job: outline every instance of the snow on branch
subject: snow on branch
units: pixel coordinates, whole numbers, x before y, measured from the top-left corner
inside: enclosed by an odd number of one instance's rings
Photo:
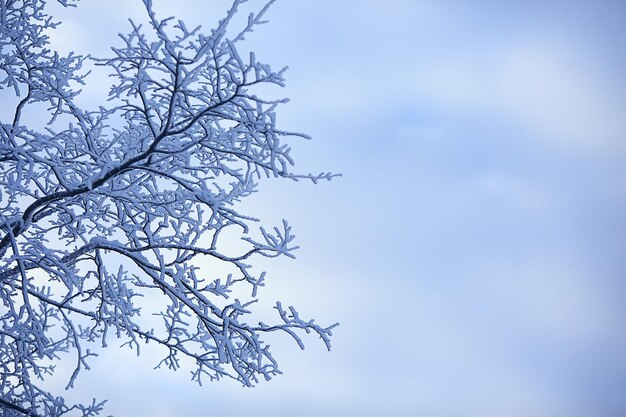
[[[242,28],[233,28],[234,17],[247,0],[235,0],[226,15],[208,35],[199,28],[188,29],[182,21],[158,18],[151,0],[143,0],[148,18],[144,25],[134,22],[108,58],[89,58],[73,54],[63,56],[53,51],[46,33],[59,25],[45,13],[43,0],[0,0],[0,90],[16,97],[14,109],[4,108],[0,124],[0,406],[4,416],[95,416],[103,410],[103,402],[73,405],[39,387],[39,381],[54,372],[54,362],[72,356],[75,366],[66,386],[72,387],[95,355],[94,343],[105,347],[114,339],[138,351],[146,342],[160,347],[165,355],[158,365],[177,370],[185,362],[193,361],[192,379],[198,382],[231,378],[248,387],[282,372],[262,336],[271,332],[284,332],[303,348],[303,333],[316,333],[329,350],[333,325],[324,327],[277,302],[276,324],[255,323],[253,308],[267,275],[252,268],[255,257],[295,256],[294,234],[287,221],[271,229],[251,227],[258,219],[239,211],[239,202],[256,191],[259,179],[274,177],[290,179],[331,180],[335,173],[303,174],[294,172],[288,139],[309,137],[277,128],[276,111],[286,99],[268,100],[254,94],[259,84],[284,85],[284,69],[275,71],[252,54],[240,56],[237,45],[263,22],[273,0],[249,15]],[[88,82],[87,59],[110,70],[113,80],[107,102],[93,110],[81,108],[76,101],[79,86]],[[37,108],[43,102],[48,110],[47,126],[42,130],[22,124],[23,114]],[[240,235],[240,253],[233,254],[228,243],[234,234]],[[75,5],[72,0],[58,0],[64,7]]]

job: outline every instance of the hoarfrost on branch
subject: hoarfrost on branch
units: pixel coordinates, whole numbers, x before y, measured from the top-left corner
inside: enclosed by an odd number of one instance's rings
[[[14,107],[3,106],[0,130],[0,404],[5,416],[97,415],[102,409],[102,402],[71,405],[41,387],[40,380],[54,371],[54,362],[71,354],[76,362],[67,387],[72,387],[82,369],[87,369],[90,357],[96,355],[87,347],[95,341],[104,346],[115,337],[138,352],[142,343],[156,343],[167,353],[160,364],[177,370],[183,357],[194,362],[192,377],[196,382],[231,377],[247,386],[281,373],[261,335],[270,332],[286,332],[303,348],[302,332],[317,334],[330,350],[331,328],[300,317],[295,309],[276,303],[277,323],[269,324],[248,320],[260,286],[264,285],[265,273],[254,273],[249,262],[256,256],[294,256],[294,234],[286,221],[270,229],[250,227],[257,220],[237,211],[237,203],[255,191],[259,179],[266,177],[319,180],[332,178],[334,174],[302,175],[290,171],[293,163],[285,138],[307,136],[278,129],[274,110],[286,100],[265,100],[254,94],[256,84],[284,85],[283,70],[275,71],[254,56],[238,54],[238,45],[262,20],[273,0],[247,18],[242,27],[234,31],[233,20],[245,0],[235,0],[226,15],[208,35],[172,19],[158,20],[150,0],[144,0],[148,23],[141,25],[131,22],[132,28],[108,59],[53,52],[47,34],[59,24],[45,13],[43,0],[0,0],[0,85],[3,97],[11,96]],[[113,79],[108,101],[93,111],[77,105],[78,87],[88,81],[86,67],[93,64],[110,69]],[[25,114],[47,109],[47,124],[42,128],[23,125]],[[156,311],[141,311],[139,297],[158,294],[162,308]],[[210,261],[228,266],[232,272],[218,279],[200,266]],[[225,252],[225,235],[239,234],[241,254]],[[158,313],[160,326],[145,326],[140,317]],[[74,6],[72,0],[57,0],[64,6]]]

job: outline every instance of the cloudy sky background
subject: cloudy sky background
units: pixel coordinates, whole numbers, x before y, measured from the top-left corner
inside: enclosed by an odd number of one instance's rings
[[[313,336],[302,353],[286,336],[271,340],[285,375],[249,390],[229,381],[196,387],[184,372],[152,371],[159,353],[146,350],[141,357],[115,348],[107,349],[80,378],[70,398],[109,398],[107,411],[119,417],[150,417],[248,415],[261,416],[511,416],[616,416],[626,414],[626,261],[626,79],[626,3],[619,1],[455,1],[281,0],[270,9],[270,23],[257,30],[246,45],[275,68],[288,65],[287,88],[279,93],[293,99],[278,114],[282,128],[310,133],[315,140],[293,144],[299,171],[341,171],[343,178],[319,185],[267,181],[245,207],[271,225],[286,217],[294,227],[301,248],[295,261],[281,260],[267,264],[270,280],[263,297],[271,302],[280,299],[323,323],[340,322],[329,354]],[[52,40],[56,48],[104,56],[120,32],[128,30],[128,17],[144,18],[139,0],[82,1],[78,8],[57,13],[65,23]],[[174,16],[210,29],[227,7],[226,1],[153,0],[159,17]],[[84,94],[85,103],[97,104],[107,83],[97,72]]]

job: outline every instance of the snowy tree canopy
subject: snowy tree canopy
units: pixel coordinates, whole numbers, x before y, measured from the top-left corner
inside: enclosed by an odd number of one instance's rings
[[[144,0],[148,25],[134,24],[108,58],[96,58],[55,52],[46,35],[59,24],[45,12],[44,0],[0,0],[0,84],[4,101],[15,105],[2,107],[0,137],[0,407],[6,416],[93,416],[103,410],[102,403],[66,404],[63,398],[42,388],[40,381],[54,372],[55,362],[72,359],[75,365],[67,387],[72,387],[81,370],[88,367],[94,344],[105,346],[114,339],[138,351],[144,343],[159,345],[165,353],[161,365],[177,370],[182,358],[194,364],[193,379],[198,382],[230,377],[247,386],[281,373],[262,337],[267,332],[286,332],[303,348],[302,333],[316,333],[330,350],[331,328],[300,317],[295,309],[276,303],[276,320],[272,323],[254,321],[251,309],[266,278],[251,267],[254,257],[294,256],[294,234],[286,221],[274,228],[252,227],[257,220],[238,211],[238,202],[255,191],[260,178],[330,180],[335,174],[303,175],[292,172],[293,161],[286,139],[307,136],[278,129],[274,112],[284,100],[266,100],[254,94],[258,84],[284,85],[283,70],[275,71],[251,54],[240,56],[238,46],[262,20],[272,1],[249,16],[239,28],[232,22],[244,0],[235,0],[224,18],[208,33],[172,19],[159,20],[149,0]],[[88,68],[94,65],[106,67],[113,76],[108,100],[93,110],[77,105],[80,84],[89,83]],[[24,125],[25,114],[47,110],[44,126]],[[217,264],[224,275],[217,278],[209,266]],[[64,6],[73,6],[72,0],[57,0]]]

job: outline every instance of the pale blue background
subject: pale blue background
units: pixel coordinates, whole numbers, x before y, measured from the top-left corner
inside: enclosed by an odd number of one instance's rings
[[[248,43],[261,59],[277,67],[289,65],[287,89],[269,93],[293,98],[278,115],[283,128],[311,133],[315,141],[293,144],[300,171],[331,170],[345,174],[340,180],[319,185],[267,182],[245,207],[271,224],[285,217],[293,224],[301,247],[297,260],[267,263],[271,283],[263,295],[270,302],[279,298],[324,323],[340,321],[330,354],[311,336],[303,353],[286,338],[271,339],[285,375],[250,390],[228,382],[195,387],[184,372],[151,371],[159,354],[147,350],[141,358],[114,348],[102,353],[68,396],[109,398],[108,411],[119,416],[372,416],[589,417],[626,415],[626,261],[626,79],[626,1],[535,1],[281,0],[270,10],[270,23],[257,30]],[[64,29],[52,38],[59,47],[103,55],[131,16],[142,16],[139,1],[82,1],[79,9],[63,12]],[[226,1],[153,1],[161,17],[174,14],[192,24],[213,25],[226,8]],[[97,103],[106,81],[97,75],[85,92],[84,103]]]

